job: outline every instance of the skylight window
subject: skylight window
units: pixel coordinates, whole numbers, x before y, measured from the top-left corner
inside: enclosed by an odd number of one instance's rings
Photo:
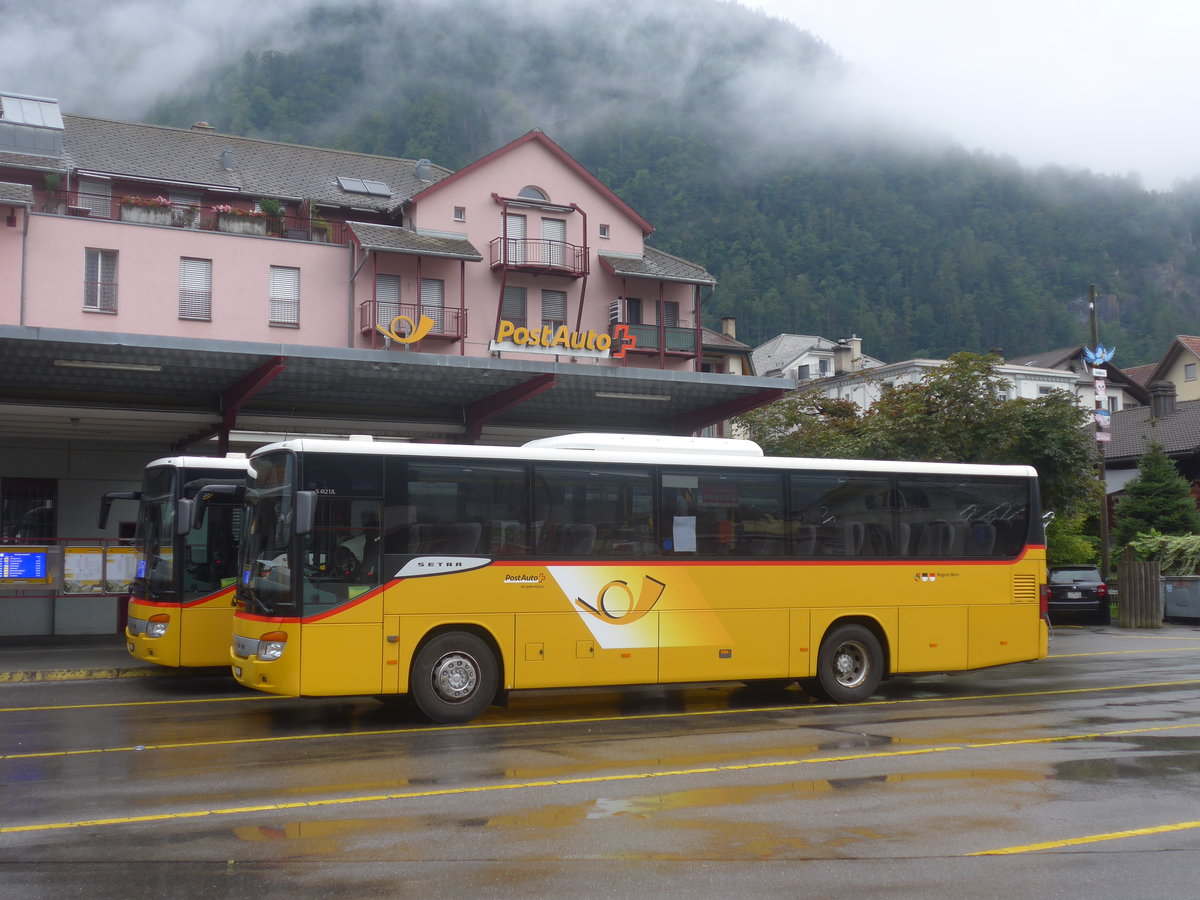
[[[372,196],[389,197],[393,194],[388,185],[379,181],[343,176],[337,176],[338,183],[342,190],[348,193],[363,194]]]

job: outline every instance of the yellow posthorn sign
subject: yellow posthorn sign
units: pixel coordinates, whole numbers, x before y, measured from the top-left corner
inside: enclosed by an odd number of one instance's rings
[[[398,315],[392,319],[388,326],[376,325],[376,329],[387,337],[402,344],[408,344],[417,342],[427,335],[432,329],[435,323],[433,319],[424,315],[420,316],[419,322],[414,323],[411,317],[404,315]],[[407,327],[407,334],[403,337],[398,330],[398,323],[404,323]]]

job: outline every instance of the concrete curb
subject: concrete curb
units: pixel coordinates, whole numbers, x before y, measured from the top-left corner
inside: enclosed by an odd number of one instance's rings
[[[42,669],[36,670],[0,671],[0,684],[9,683],[57,682],[74,681],[125,679],[132,678],[193,676],[198,677],[229,674],[229,670],[224,668],[179,668],[136,666],[119,666],[113,667]]]

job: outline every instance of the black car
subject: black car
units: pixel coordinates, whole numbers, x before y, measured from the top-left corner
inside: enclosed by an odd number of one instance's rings
[[[1053,616],[1070,614],[1084,616],[1097,624],[1110,624],[1110,604],[1108,587],[1103,580],[1098,567],[1087,565],[1050,567],[1048,581],[1049,591],[1048,612]]]

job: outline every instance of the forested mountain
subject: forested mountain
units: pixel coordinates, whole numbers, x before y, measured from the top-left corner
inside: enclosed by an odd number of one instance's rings
[[[847,67],[831,48],[788,24],[719,0],[516,3],[488,0],[316,2],[287,29],[249,49],[235,63],[219,63],[188,91],[159,100],[146,119],[184,127],[203,119],[225,132],[463,165],[538,126],[656,226],[652,246],[704,264],[721,282],[705,310],[710,325],[723,315],[737,316],[740,338],[755,345],[782,331],[864,337],[864,352],[888,360],[1000,348],[1008,357],[1088,340],[1086,289],[1098,285],[1103,339],[1127,366],[1157,360],[1175,333],[1196,333],[1200,319],[1200,255],[1192,239],[1200,214],[1200,183],[1166,194],[1144,191],[1136,180],[1054,169],[1031,171],[1007,160],[873,123],[854,113],[842,90]]]

